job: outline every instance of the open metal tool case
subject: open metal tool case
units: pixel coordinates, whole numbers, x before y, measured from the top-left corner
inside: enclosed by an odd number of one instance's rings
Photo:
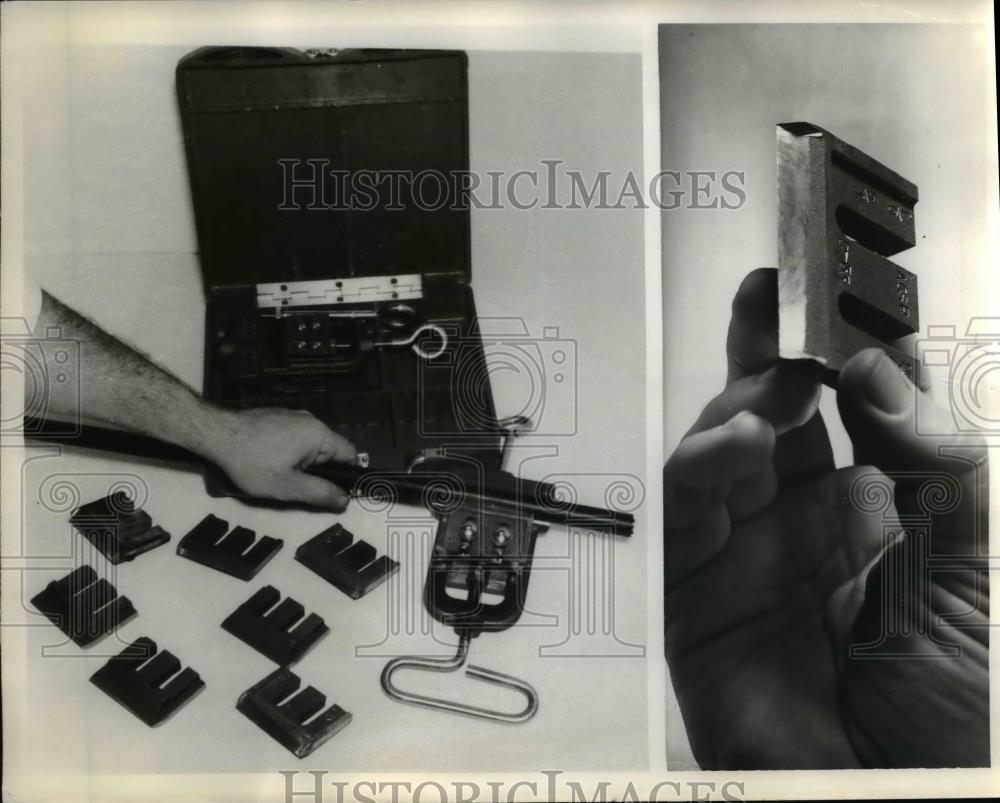
[[[459,642],[455,658],[400,657],[387,663],[382,676],[383,690],[398,701],[504,722],[523,722],[537,711],[537,695],[529,683],[471,664],[466,674],[522,693],[524,708],[507,712],[410,693],[394,684],[395,671],[406,668],[448,673],[464,666],[472,637],[512,627],[523,612],[536,538],[553,522],[630,536],[633,516],[558,499],[553,485],[519,478],[502,469],[510,439],[531,422],[521,417],[497,421],[471,287],[470,220],[464,189],[469,168],[467,62],[463,52],[393,50],[301,51],[287,49],[210,47],[195,51],[178,63],[177,79],[207,299],[205,395],[232,407],[280,406],[307,409],[352,441],[369,462],[359,475],[336,463],[310,468],[362,496],[389,486],[396,500],[429,505],[439,520],[424,590],[424,605],[435,619],[455,629]]]
[[[405,470],[413,461],[444,449],[473,459],[486,470],[498,468],[506,432],[498,424],[477,325],[471,280],[469,212],[460,178],[468,172],[467,58],[463,52],[404,50],[300,50],[263,47],[202,47],[180,60],[176,75],[207,303],[204,393],[211,400],[234,407],[278,406],[309,410],[356,445],[376,469]],[[426,172],[421,203],[410,177]]]

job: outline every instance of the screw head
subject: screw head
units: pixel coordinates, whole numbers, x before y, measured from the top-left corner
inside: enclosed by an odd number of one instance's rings
[[[464,541],[468,542],[472,541],[478,529],[476,523],[471,519],[467,519],[460,530],[460,538]]]

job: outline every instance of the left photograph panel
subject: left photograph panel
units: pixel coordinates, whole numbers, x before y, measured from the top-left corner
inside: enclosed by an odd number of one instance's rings
[[[312,32],[323,48],[275,37],[267,46],[118,44],[79,38],[69,26],[55,49],[18,46],[17,70],[6,74],[5,140],[19,144],[20,187],[3,202],[24,225],[5,234],[5,281],[24,280],[24,310],[4,320],[4,366],[24,379],[24,404],[4,400],[5,522],[3,537],[3,698],[6,784],[14,794],[60,776],[331,771],[466,772],[647,769],[647,555],[643,211],[621,198],[642,176],[642,61],[638,54],[509,51],[426,47],[341,48],[334,32]]]

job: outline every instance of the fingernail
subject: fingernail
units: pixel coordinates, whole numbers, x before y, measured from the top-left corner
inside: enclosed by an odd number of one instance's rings
[[[913,387],[898,367],[884,352],[874,349],[864,357],[869,366],[868,378],[865,384],[865,397],[869,403],[883,412],[890,414],[899,414],[911,408],[913,404]]]
[[[724,425],[729,428],[735,428],[752,414],[747,410],[740,410],[731,417]]]

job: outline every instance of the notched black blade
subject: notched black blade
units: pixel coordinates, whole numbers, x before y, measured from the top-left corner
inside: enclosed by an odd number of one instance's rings
[[[327,701],[325,696],[310,685],[287,700],[288,695],[299,690],[301,679],[286,668],[280,668],[241,694],[237,703],[237,709],[273,738],[299,758],[306,757],[351,722],[352,716],[335,703],[317,716]]]
[[[246,581],[252,579],[281,548],[284,541],[268,536],[262,536],[254,542],[255,533],[247,528],[236,526],[230,532],[228,522],[210,514],[181,539],[177,548],[177,554],[206,566]]]
[[[357,599],[363,596],[399,570],[399,563],[384,555],[377,557],[374,547],[362,540],[354,541],[354,536],[338,523],[300,545],[296,551],[295,559],[352,598]]]
[[[149,726],[155,726],[166,719],[187,702],[205,686],[198,673],[189,668],[182,669],[179,660],[167,650],[157,652],[157,646],[151,638],[141,637],[113,657],[90,678],[91,682]]]
[[[119,595],[111,583],[97,575],[96,571],[88,565],[83,565],[64,577],[49,583],[44,590],[32,598],[31,603],[78,646],[84,647],[104,637],[137,613],[128,597]]]
[[[330,630],[323,619],[314,613],[306,615],[301,605],[289,596],[280,602],[281,593],[273,586],[266,586],[254,594],[223,621],[222,628],[282,667],[296,662]]]
[[[79,507],[71,514],[70,523],[113,564],[128,561],[170,540],[170,534],[152,523],[150,516],[141,509],[135,509],[134,502],[126,493],[119,491]]]

